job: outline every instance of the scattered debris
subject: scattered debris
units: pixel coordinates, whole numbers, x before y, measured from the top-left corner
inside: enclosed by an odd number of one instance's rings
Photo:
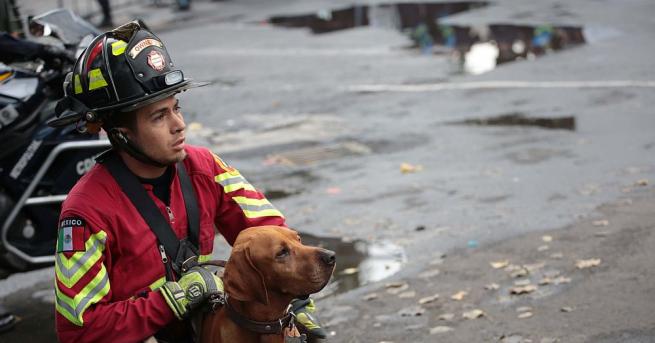
[[[524,312],[519,314],[518,314],[517,318],[520,319],[525,319],[529,318],[533,316],[533,313],[531,312]]]
[[[547,242],[552,242],[553,239],[552,236],[548,235],[544,235],[543,237],[542,235],[542,241],[546,242],[549,243]]]
[[[482,317],[486,315],[485,312],[479,309],[473,309],[473,310],[465,312],[462,315],[463,318],[470,319],[474,319]]]
[[[354,267],[350,267],[352,268],[347,268],[341,271],[340,273],[344,275],[350,275],[355,274],[359,272],[359,269]]]
[[[554,259],[562,259],[563,257],[563,253],[561,252],[557,252],[550,255],[550,257]]]
[[[641,179],[635,182],[636,187],[637,186],[647,186],[649,184],[649,180],[647,179]]]
[[[568,313],[573,311],[574,309],[574,308],[569,306],[565,306],[560,309],[561,312]]]
[[[391,286],[387,286],[387,292],[395,295],[400,293],[408,289],[409,287],[410,286],[406,283],[399,285],[396,282],[395,284],[391,284]]]
[[[370,293],[366,295],[361,298],[366,301],[369,301],[374,300],[379,298],[377,297],[379,297],[377,293]]]
[[[600,232],[595,232],[594,235],[596,237],[604,237],[608,236],[610,232],[608,231],[598,231]]]
[[[494,269],[498,269],[507,267],[509,264],[509,260],[503,260],[505,261],[490,262],[490,264]]]
[[[330,195],[336,195],[341,193],[341,188],[337,187],[330,187],[326,189],[326,193]]]
[[[431,278],[440,274],[440,270],[438,269],[433,269],[420,273],[418,276],[418,277],[423,278]]]
[[[415,230],[415,231],[419,232],[417,231],[425,231],[426,227],[424,225],[420,225],[416,227]]]
[[[527,294],[531,293],[537,290],[537,286],[530,284],[528,285],[522,286],[518,286],[510,288],[510,294],[516,295]]]
[[[533,341],[529,339],[526,339],[520,335],[516,335],[512,334],[513,335],[506,336],[504,335],[500,337],[499,342],[504,343],[530,343]]]
[[[516,311],[517,313],[530,312],[534,309],[533,308],[528,306],[524,306],[516,309]]]
[[[530,273],[533,273],[538,270],[544,267],[546,263],[540,262],[532,264],[526,264],[522,266]]]
[[[405,317],[420,316],[424,314],[425,313],[425,309],[420,306],[412,306],[407,308],[401,309],[398,313],[400,316]]]
[[[445,326],[438,326],[430,329],[430,334],[440,334],[452,331],[455,330],[451,327]]]
[[[497,290],[501,287],[496,283],[491,283],[486,285],[483,287],[487,290]]]
[[[602,220],[597,220],[592,222],[592,225],[598,227],[604,227],[609,225],[609,221],[604,219]]]
[[[557,285],[566,283],[570,283],[572,279],[567,277],[561,276],[554,279],[553,280],[553,284]]]
[[[402,174],[406,174],[419,172],[423,170],[423,166],[421,165],[414,165],[404,162],[400,164],[400,170]]]
[[[601,259],[589,259],[585,260],[580,260],[576,261],[576,267],[579,269],[584,269],[594,267],[600,265],[601,261]]]
[[[430,303],[435,301],[439,298],[439,294],[434,294],[434,295],[421,298],[422,299],[419,299],[418,303],[422,305],[425,304]]]
[[[546,251],[550,249],[549,245],[542,245],[540,246],[536,249],[540,252]]]
[[[531,284],[531,280],[526,278],[527,279],[522,279],[514,281],[514,285],[517,286],[526,286],[530,284]]]
[[[416,296],[416,292],[414,291],[408,291],[400,293],[398,295],[399,298],[414,298]]]
[[[462,299],[469,293],[465,291],[459,291],[451,296],[451,299],[458,301],[464,300]]]
[[[510,273],[510,277],[514,278],[518,278],[527,276],[529,273],[529,271],[525,268],[521,267],[520,269],[514,270],[514,271]]]
[[[540,340],[540,343],[557,343],[561,341],[557,338],[545,337]]]
[[[549,129],[561,129],[574,131],[576,128],[576,118],[572,116],[549,118],[545,117],[541,118],[537,117],[529,117],[522,113],[516,112],[514,113],[505,114],[494,117],[466,119],[466,120],[451,122],[450,124],[485,126],[531,126]]]

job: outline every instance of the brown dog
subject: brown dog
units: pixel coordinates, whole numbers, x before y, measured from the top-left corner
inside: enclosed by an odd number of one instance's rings
[[[318,292],[327,284],[335,266],[335,253],[321,248],[303,245],[297,232],[287,228],[274,226],[262,226],[247,229],[241,232],[235,242],[224,272],[223,279],[229,305],[239,316],[255,322],[275,322],[286,316],[291,299]],[[284,333],[265,334],[254,332],[237,323],[228,314],[228,309],[224,306],[218,310],[205,316],[201,334],[201,342],[214,343],[284,342]]]

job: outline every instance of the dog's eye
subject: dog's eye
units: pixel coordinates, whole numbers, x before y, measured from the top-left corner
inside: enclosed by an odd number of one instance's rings
[[[289,255],[290,252],[288,248],[284,247],[277,252],[276,257],[279,258],[285,257]]]

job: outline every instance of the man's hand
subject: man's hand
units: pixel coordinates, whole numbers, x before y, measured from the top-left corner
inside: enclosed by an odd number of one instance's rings
[[[178,319],[186,319],[191,312],[206,302],[211,295],[219,294],[224,292],[224,288],[222,280],[217,276],[208,270],[199,266],[192,268],[180,278],[177,282],[171,281],[166,282],[160,289],[160,291]]]
[[[326,331],[321,327],[319,321],[315,318],[313,314],[316,310],[313,299],[309,298],[305,299],[294,299],[291,303],[292,306],[291,311],[295,314],[297,327],[301,333],[306,333],[308,336],[318,338],[325,339],[327,335]]]

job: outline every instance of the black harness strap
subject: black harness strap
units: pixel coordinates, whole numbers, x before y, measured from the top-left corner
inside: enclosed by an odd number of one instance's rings
[[[194,190],[183,163],[179,161],[177,168],[186,209],[189,237],[179,241],[169,223],[162,214],[134,174],[129,170],[120,157],[115,153],[109,153],[108,156],[102,156],[98,160],[106,167],[156,236],[159,242],[163,246],[166,253],[173,261],[173,269],[180,275],[183,270],[182,264],[190,258],[199,255],[199,212]]]

